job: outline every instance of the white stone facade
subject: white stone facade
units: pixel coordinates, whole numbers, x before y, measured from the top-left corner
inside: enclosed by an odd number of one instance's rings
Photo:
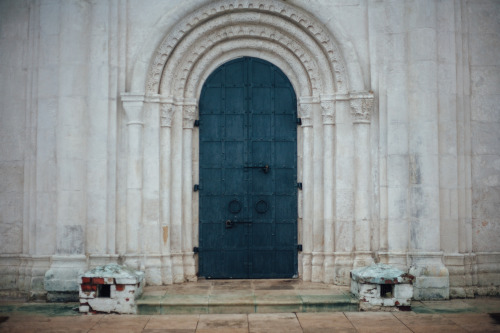
[[[57,0],[5,0],[0,2],[0,282],[2,293],[24,293],[34,297],[78,292],[77,276],[92,267],[116,261],[145,271],[147,284],[160,285],[196,279],[197,257],[192,248],[198,245],[198,198],[192,187],[198,182],[198,132],[194,125],[201,86],[212,71],[225,62],[243,56],[259,57],[276,65],[289,77],[298,98],[298,112],[303,121],[298,134],[298,177],[304,188],[299,192],[298,233],[303,250],[299,255],[299,275],[303,280],[347,285],[350,269],[381,261],[408,271],[415,276],[414,296],[418,299],[458,297],[498,293],[500,282],[500,141],[500,2],[493,0],[312,0],[220,0],[147,0],[69,1]]]

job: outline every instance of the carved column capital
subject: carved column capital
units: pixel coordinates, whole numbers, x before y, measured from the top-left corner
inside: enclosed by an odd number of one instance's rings
[[[143,125],[143,113],[142,111],[145,97],[143,93],[122,93],[121,98],[123,105],[124,110],[128,121],[127,125]]]
[[[301,119],[302,127],[312,127],[313,125],[313,105],[318,102],[317,101],[314,97],[301,97],[299,100],[299,116]]]
[[[160,115],[161,124],[160,122],[161,127],[171,127],[174,111],[174,106],[172,102],[162,102],[161,105],[161,117]]]
[[[335,123],[335,112],[336,114],[335,105],[335,101],[334,96],[322,96],[321,99],[320,103],[322,110],[323,125],[334,125]]]
[[[188,129],[192,129],[194,126],[194,122],[196,118],[196,114],[197,106],[196,104],[185,104],[187,105],[183,105],[183,128]]]
[[[370,123],[373,110],[373,99],[374,101],[373,93],[369,92],[363,92],[359,93],[351,94],[350,107],[351,105],[351,112],[354,118],[354,123]]]

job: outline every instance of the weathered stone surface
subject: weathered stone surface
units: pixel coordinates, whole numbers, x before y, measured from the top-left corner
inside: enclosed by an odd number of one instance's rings
[[[374,264],[370,266],[355,269],[351,271],[351,276],[352,280],[359,283],[374,284],[390,284],[409,283],[413,282],[414,277],[390,265],[380,263],[378,264]]]
[[[298,128],[297,181],[305,185],[299,193],[297,243],[304,246],[297,263],[300,278],[348,285],[351,268],[375,259],[417,272],[416,298],[446,297],[449,290],[460,296],[499,291],[500,185],[500,56],[500,2],[492,0],[462,2],[429,0],[421,1],[271,0],[111,1],[0,1],[0,262],[2,268],[12,266],[12,270],[0,272],[0,289],[41,290],[43,275],[48,296],[78,294],[77,276],[91,267],[118,261],[144,270],[146,282],[157,285],[196,279],[198,234],[198,195],[190,190],[199,177],[199,147],[196,106],[204,81],[218,66],[237,57],[250,56],[271,61],[287,75],[294,88],[303,125]],[[39,270],[31,270],[31,264],[42,257],[45,263]],[[447,261],[449,257],[474,259]],[[422,258],[415,267],[414,255]],[[60,256],[69,259],[62,267]]]

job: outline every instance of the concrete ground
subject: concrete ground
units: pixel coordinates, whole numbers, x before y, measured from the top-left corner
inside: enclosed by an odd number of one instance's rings
[[[500,332],[500,298],[483,297],[472,299],[425,302],[412,302],[412,312],[326,312],[304,313],[281,313],[267,314],[263,313],[237,314],[138,315],[120,315],[114,314],[82,315],[75,311],[78,303],[19,303],[4,301],[0,303],[0,332],[150,332],[208,333],[215,332],[246,333],[269,332],[273,333],[316,332],[451,332]]]

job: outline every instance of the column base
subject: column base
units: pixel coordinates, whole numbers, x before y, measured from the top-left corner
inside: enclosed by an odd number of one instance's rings
[[[45,274],[44,281],[44,286],[47,293],[47,301],[52,302],[79,301],[78,292],[79,290],[78,277],[84,273],[87,268],[87,260],[86,256],[80,255],[75,256],[53,256],[50,268]]]
[[[350,273],[352,269],[353,263],[352,252],[334,252],[335,259],[334,276],[334,283],[337,285],[350,286]]]
[[[190,282],[194,282],[197,281],[196,271],[194,253],[192,252],[188,252],[183,254],[184,269],[185,279]]]
[[[311,266],[312,264],[311,281],[314,282],[322,282],[323,280],[323,265],[324,257],[323,253],[315,252],[312,253],[312,257]]]
[[[302,277],[303,281],[307,281],[307,282],[311,281],[312,275],[312,257],[311,253],[302,253]]]
[[[333,284],[335,281],[335,258],[333,253],[326,253],[325,256],[323,264],[323,272],[324,270],[323,282],[329,284]]]
[[[173,283],[181,283],[185,282],[184,276],[183,259],[183,254],[181,253],[172,253],[171,255],[172,261],[172,265]]]
[[[437,252],[421,252],[419,253],[409,253],[409,255],[411,262],[409,273],[415,277],[413,286],[414,288],[414,300],[440,300],[449,299],[450,291],[449,272],[442,262],[443,253]]]

